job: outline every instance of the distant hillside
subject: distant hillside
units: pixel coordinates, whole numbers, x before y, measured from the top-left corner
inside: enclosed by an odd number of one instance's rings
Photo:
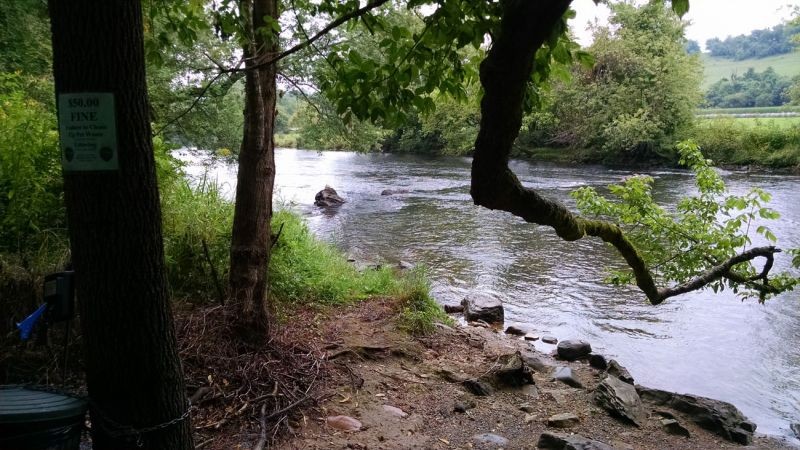
[[[796,52],[757,59],[734,60],[709,56],[708,54],[701,54],[701,60],[704,66],[705,74],[702,86],[702,90],[707,90],[710,85],[723,78],[730,77],[731,73],[741,74],[751,67],[760,72],[771,66],[780,75],[791,77],[800,74],[800,50]]]

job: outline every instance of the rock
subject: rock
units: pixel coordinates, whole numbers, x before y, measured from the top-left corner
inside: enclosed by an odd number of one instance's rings
[[[459,400],[454,403],[453,411],[461,413],[466,413],[467,410],[474,408],[476,406],[475,402],[468,400],[462,400],[464,401]]]
[[[666,418],[661,420],[662,427],[667,434],[682,436],[689,438],[690,434],[688,430],[680,424],[677,420],[673,419]]]
[[[790,429],[792,430],[797,438],[800,439],[800,423],[794,423],[790,425]]]
[[[607,373],[629,384],[634,385],[634,378],[630,374],[626,368],[620,365],[617,361],[612,359],[608,363]]]
[[[505,333],[508,334],[518,336],[522,336],[526,334],[527,333],[523,330],[514,326],[510,326],[506,328]]]
[[[398,264],[398,268],[404,270],[410,270],[414,269],[415,265],[409,262],[401,260]]]
[[[528,424],[535,421],[539,417],[534,414],[525,414],[523,420],[525,424]]]
[[[461,300],[464,307],[464,316],[467,321],[475,321],[482,320],[488,323],[502,323],[504,319],[504,311],[502,303],[499,299],[483,294],[476,294]]]
[[[547,420],[547,425],[551,427],[558,428],[569,428],[578,424],[581,421],[577,415],[570,413],[562,413],[551,416]]]
[[[324,189],[318,192],[315,197],[314,205],[320,207],[325,207],[323,208],[339,206],[345,202],[345,200],[339,196],[335,189],[331,187],[326,185]]]
[[[558,339],[552,336],[546,335],[542,337],[541,340],[543,343],[552,344],[556,344],[558,343]]]
[[[541,359],[533,354],[529,353],[522,353],[522,358],[525,363],[534,370],[538,372],[548,372],[551,366],[546,363]]]
[[[665,406],[686,414],[689,419],[697,425],[730,441],[745,445],[749,445],[752,441],[756,425],[750,421],[733,405],[726,402],[688,394],[679,394],[661,390],[637,386],[636,389],[644,402],[659,406]]]
[[[536,410],[533,406],[528,403],[525,403],[519,406],[519,410],[520,410],[527,413],[534,413]]]
[[[397,194],[406,194],[410,192],[408,189],[394,189],[396,190],[390,189],[386,189],[381,192],[382,197],[383,196],[387,196]]]
[[[404,418],[408,416],[408,413],[404,412],[402,409],[389,405],[383,405],[383,410],[393,416],[400,418]]]
[[[525,395],[530,398],[534,399],[538,399],[539,397],[539,392],[537,386],[533,384],[529,384],[522,387],[521,392],[521,394]]]
[[[588,342],[581,340],[566,340],[558,343],[557,350],[559,357],[566,360],[571,361],[587,356],[591,353],[591,346]]]
[[[539,336],[535,334],[529,333],[527,335],[526,333],[523,339],[527,341],[535,341],[539,339]]]
[[[349,416],[339,415],[341,416],[333,416],[327,417],[326,422],[328,425],[339,430],[353,432],[358,431],[362,428],[362,423],[356,419]]]
[[[554,379],[562,382],[572,387],[579,388],[583,387],[582,383],[575,377],[571,368],[562,366],[556,368],[553,377]]]
[[[528,384],[533,384],[533,378],[531,369],[524,362],[519,352],[500,356],[497,363],[499,367],[491,372],[496,384],[502,387],[519,387]]]
[[[594,391],[593,398],[594,402],[608,411],[612,414],[627,420],[640,427],[644,422],[646,413],[641,401],[640,397],[635,387],[612,376],[606,376]]]
[[[568,436],[545,432],[541,434],[537,444],[538,450],[615,450],[614,448],[600,441],[592,440],[576,434]]]
[[[462,382],[462,385],[471,393],[477,396],[487,396],[493,394],[493,388],[488,384],[484,382],[478,380],[472,379],[467,379]]]
[[[504,447],[509,444],[509,440],[499,435],[494,434],[490,433],[483,433],[485,434],[476,435],[472,437],[473,442],[475,442],[478,446],[478,448],[495,448]]]
[[[444,305],[443,307],[445,312],[449,314],[460,313],[464,312],[464,306],[462,305]]]
[[[589,363],[591,367],[601,370],[606,370],[608,367],[608,363],[603,355],[595,354],[591,354],[589,357]]]

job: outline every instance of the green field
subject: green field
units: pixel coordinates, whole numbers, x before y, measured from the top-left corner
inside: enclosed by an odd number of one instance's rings
[[[741,74],[751,67],[760,72],[764,70],[768,67],[772,67],[779,74],[784,76],[791,77],[800,74],[800,52],[796,51],[792,53],[774,56],[758,59],[749,59],[738,61],[716,57],[712,57],[707,54],[701,54],[701,60],[704,66],[704,78],[702,86],[702,90],[707,90],[709,86],[720,79],[728,77],[733,73]]]
[[[700,125],[713,123],[713,121],[726,121],[733,120],[736,125],[751,127],[776,127],[780,129],[787,129],[800,126],[800,117],[788,117],[766,118],[754,118],[750,117],[744,118],[725,116],[726,117],[710,118],[702,118],[698,120]]]

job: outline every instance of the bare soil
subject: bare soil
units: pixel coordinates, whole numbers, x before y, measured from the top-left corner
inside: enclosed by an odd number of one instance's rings
[[[487,328],[442,326],[431,336],[414,338],[397,329],[394,309],[390,303],[370,302],[316,316],[317,342],[309,344],[324,352],[330,368],[317,406],[295,411],[290,420],[292,433],[273,447],[285,449],[449,449],[488,448],[472,439],[477,434],[494,433],[509,440],[504,449],[534,449],[541,433],[577,434],[606,443],[618,449],[791,449],[792,444],[758,435],[752,445],[746,447],[729,442],[696,426],[679,412],[671,412],[691,434],[690,438],[671,435],[662,429],[661,416],[650,411],[648,420],[639,428],[614,418],[591,402],[591,391],[600,382],[601,373],[584,362],[565,362],[537,352],[526,341]],[[545,364],[534,372],[535,387],[496,391],[487,397],[469,394],[458,380],[483,376],[494,367],[499,357],[517,351],[540,360]],[[585,388],[573,388],[552,379],[552,366],[570,366]],[[344,415],[358,419],[363,425],[360,431],[344,432],[327,425],[326,417]],[[558,413],[574,413],[580,418],[579,423],[568,430],[547,427],[547,418]],[[408,417],[398,417],[385,405],[400,408]],[[464,412],[454,412],[455,403],[473,407]],[[520,410],[521,405],[531,408],[529,413]]]

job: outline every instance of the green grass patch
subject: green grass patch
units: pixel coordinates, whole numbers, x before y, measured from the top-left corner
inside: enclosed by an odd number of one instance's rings
[[[702,118],[698,119],[698,123],[701,127],[713,122],[722,120],[727,121],[732,121],[736,126],[755,127],[776,128],[780,130],[787,130],[796,127],[800,127],[800,116],[794,117],[716,117]]]
[[[705,108],[696,110],[696,114],[703,115],[714,114],[723,115],[746,114],[767,114],[778,113],[795,112],[800,113],[800,106],[795,106],[786,105],[782,106],[754,107],[730,108]]]
[[[714,118],[699,120],[692,137],[700,146],[705,154],[719,164],[746,165],[755,165],[779,168],[800,168],[800,127],[797,123],[775,122],[779,119]]]
[[[729,78],[732,73],[742,74],[752,67],[759,73],[771,66],[780,76],[792,77],[800,73],[800,52],[794,52],[792,53],[757,59],[749,59],[737,61],[723,58],[713,57],[707,54],[702,54],[701,58],[704,68],[704,77],[701,88],[706,91],[713,83],[723,78]]]

